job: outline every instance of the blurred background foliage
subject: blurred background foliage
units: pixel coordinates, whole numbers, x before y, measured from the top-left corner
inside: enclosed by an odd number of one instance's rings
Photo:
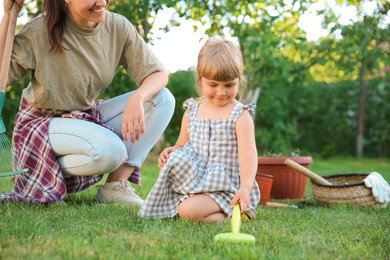
[[[389,17],[390,3],[385,0],[374,1],[375,9],[369,16],[364,11],[363,4],[368,1],[350,1],[336,0],[337,5],[355,6],[357,11],[357,20],[347,25],[339,23],[338,16],[330,6],[324,7],[316,13],[323,17],[323,29],[329,31],[328,35],[314,42],[306,40],[306,33],[298,27],[298,20],[316,0],[299,0],[232,1],[228,0],[204,1],[152,1],[111,0],[110,9],[127,17],[135,26],[144,39],[149,42],[156,15],[164,8],[174,8],[178,17],[195,20],[210,25],[206,37],[230,35],[238,40],[244,57],[249,88],[260,88],[255,121],[257,146],[259,154],[271,151],[276,153],[300,148],[302,154],[318,155],[323,157],[342,156],[390,157],[390,104]],[[165,145],[173,145],[178,135],[184,110],[182,104],[187,98],[196,96],[193,70],[172,72],[168,86],[175,96],[177,104],[173,118],[164,135]],[[27,86],[29,80],[27,76],[12,88],[7,88],[7,101],[3,112],[7,129],[12,129],[14,116],[18,107],[22,88]],[[102,98],[109,98],[133,89],[135,85],[120,66],[116,75],[107,91],[102,94]],[[29,0],[26,6],[29,17],[35,17],[40,11],[41,0]],[[178,21],[172,19],[165,30],[179,25]]]

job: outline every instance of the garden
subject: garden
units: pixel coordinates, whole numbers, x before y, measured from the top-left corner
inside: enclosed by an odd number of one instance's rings
[[[197,21],[208,26],[205,38],[219,35],[232,37],[239,45],[244,57],[249,91],[260,90],[260,96],[256,99],[255,134],[258,156],[277,155],[292,151],[314,159],[308,168],[321,176],[337,174],[379,172],[390,184],[390,121],[389,24],[386,20],[390,7],[386,0],[372,1],[336,1],[335,5],[356,8],[356,19],[343,24],[332,8],[325,4],[315,12],[323,18],[322,28],[329,33],[316,41],[308,41],[305,32],[298,26],[299,20],[317,1],[128,1],[111,0],[110,10],[126,16],[135,26],[144,39],[151,44],[159,39],[153,38],[153,25],[158,12],[165,8],[172,8],[176,13],[164,29],[168,31],[178,25],[178,18]],[[241,232],[255,236],[255,244],[214,244],[215,235],[230,231],[230,220],[217,223],[195,223],[174,218],[168,219],[145,220],[138,217],[138,208],[126,205],[96,203],[95,198],[98,186],[104,184],[104,179],[92,187],[81,192],[67,195],[64,204],[32,205],[21,203],[0,204],[0,259],[242,259],[390,259],[390,207],[380,208],[334,204],[326,206],[318,203],[312,194],[312,183],[308,178],[303,198],[281,200],[270,197],[270,201],[289,205],[289,207],[273,208],[258,204],[255,220],[242,221]],[[175,144],[184,110],[182,104],[188,98],[196,96],[193,67],[171,73],[167,88],[175,95],[176,105],[173,117],[159,143],[152,151],[142,167],[142,186],[134,186],[138,195],[145,199],[158,177],[157,154],[166,146]],[[27,86],[30,80],[28,76],[6,90],[6,100],[2,117],[10,140],[22,89]],[[119,67],[113,80],[101,98],[106,99],[136,88],[135,84],[123,68]],[[40,13],[41,0],[30,0],[25,15],[33,17]],[[369,2],[376,7],[369,14],[364,6]],[[0,177],[0,188],[11,180]],[[248,92],[241,98],[250,99]]]
[[[214,243],[215,234],[230,232],[230,220],[219,223],[202,224],[176,219],[143,220],[137,216],[138,211],[137,207],[115,204],[97,204],[94,200],[98,187],[93,187],[82,192],[68,195],[64,201],[68,204],[36,205],[12,204],[0,206],[0,259],[164,259],[372,259],[388,259],[390,255],[389,219],[390,207],[382,209],[340,205],[320,206],[313,198],[309,180],[304,199],[291,201],[270,200],[296,206],[301,201],[306,202],[302,208],[270,208],[263,205],[258,205],[256,219],[242,222],[240,233],[252,234],[256,240],[254,245],[240,244],[224,244],[217,247]],[[368,173],[375,170],[380,173],[390,182],[390,159],[370,159],[336,158],[325,160],[314,158],[310,169],[318,173],[325,174],[348,173],[353,172]],[[159,173],[155,157],[149,156],[142,170],[143,174],[142,187],[136,187],[137,193],[145,199]]]

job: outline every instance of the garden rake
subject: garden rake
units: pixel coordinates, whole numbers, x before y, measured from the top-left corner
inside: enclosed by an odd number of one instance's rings
[[[14,192],[14,178],[18,175],[28,172],[28,169],[20,169],[19,164],[19,160],[6,134],[6,129],[2,117],[2,111],[5,99],[5,91],[10,63],[14,37],[16,21],[19,10],[19,8],[15,2],[12,7],[11,13],[9,21],[3,58],[1,66],[0,81],[0,207],[4,201],[9,200],[14,201],[19,200],[20,196]],[[19,190],[24,190],[19,187]]]

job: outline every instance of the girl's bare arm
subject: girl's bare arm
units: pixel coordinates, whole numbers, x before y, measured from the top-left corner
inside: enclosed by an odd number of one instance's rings
[[[257,170],[257,158],[258,158],[255,140],[255,136],[254,123],[252,118],[247,110],[244,110],[241,116],[237,121],[236,130],[237,139],[238,143],[238,151],[240,170],[240,187],[238,191],[234,197],[231,204],[232,208],[238,201],[240,204],[242,213],[245,212],[250,202],[250,192],[252,188],[255,177]]]

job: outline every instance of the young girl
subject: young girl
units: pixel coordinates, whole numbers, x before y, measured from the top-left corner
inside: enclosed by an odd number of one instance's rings
[[[184,105],[187,109],[183,117],[181,130],[175,146],[164,149],[158,160],[158,165],[162,169],[159,177],[140,210],[139,216],[145,218],[161,218],[177,216],[194,221],[220,221],[231,215],[233,206],[239,202],[241,209],[241,213],[253,217],[255,208],[260,198],[259,189],[255,180],[255,176],[257,168],[257,153],[254,136],[254,125],[251,116],[256,108],[254,104],[244,105],[235,99],[243,82],[243,59],[239,48],[229,41],[213,39],[208,41],[200,51],[196,73],[197,86],[200,98],[187,100]]]

